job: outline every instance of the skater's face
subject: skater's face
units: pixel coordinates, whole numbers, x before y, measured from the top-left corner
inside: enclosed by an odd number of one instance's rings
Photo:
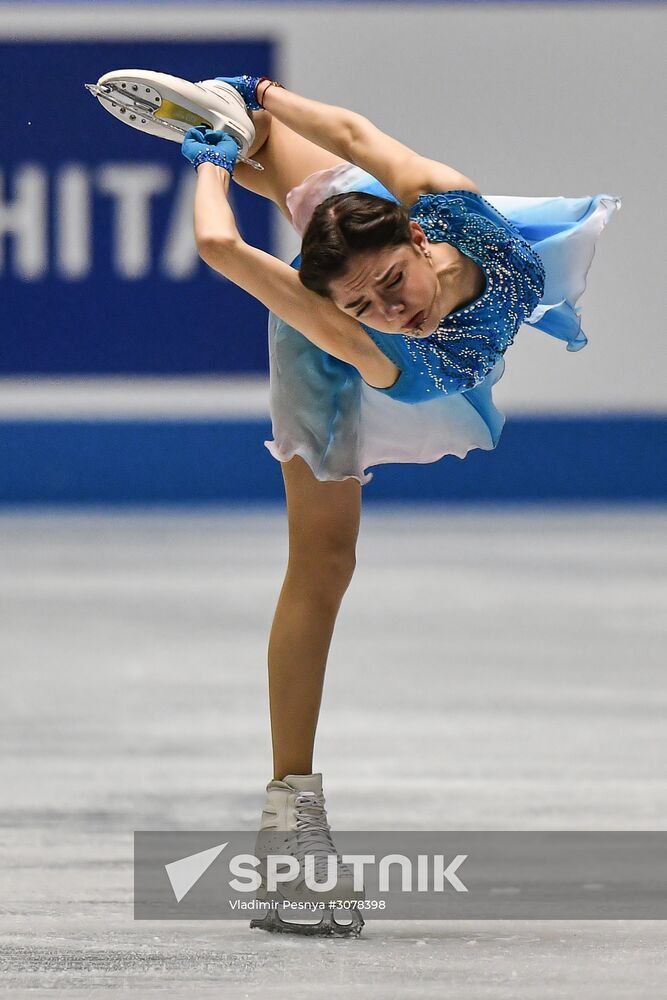
[[[416,223],[411,223],[412,239],[410,243],[378,250],[360,252],[351,257],[346,273],[330,281],[329,288],[332,299],[340,310],[372,328],[385,333],[424,338],[434,332],[440,319],[437,306],[440,288],[430,255],[430,249],[424,233]]]

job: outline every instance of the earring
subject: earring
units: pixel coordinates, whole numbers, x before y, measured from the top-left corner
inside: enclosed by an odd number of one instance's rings
[[[431,252],[426,250],[424,252],[424,256],[428,258],[431,258],[432,256]]]

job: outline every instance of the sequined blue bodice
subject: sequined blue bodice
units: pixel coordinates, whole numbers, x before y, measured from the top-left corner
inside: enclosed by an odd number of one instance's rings
[[[448,242],[479,265],[487,279],[483,294],[466,306],[444,317],[433,334],[425,338],[387,334],[364,327],[377,345],[402,370],[397,382],[384,392],[396,398],[456,393],[472,389],[484,380],[511,344],[520,326],[533,311],[544,291],[545,271],[540,257],[514,226],[480,195],[469,190],[423,195],[410,210],[410,217],[421,226],[431,243]]]

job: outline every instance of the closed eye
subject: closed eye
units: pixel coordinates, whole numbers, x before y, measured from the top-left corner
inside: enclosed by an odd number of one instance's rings
[[[402,279],[403,273],[401,272],[393,281],[385,286],[387,288],[392,288],[398,285]],[[368,303],[365,303],[355,314],[356,318],[360,317],[368,307]]]

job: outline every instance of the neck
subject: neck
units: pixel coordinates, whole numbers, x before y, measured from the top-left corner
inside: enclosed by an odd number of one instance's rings
[[[434,265],[440,286],[440,295],[441,317],[458,310],[477,298],[483,292],[484,280],[481,270],[475,263],[449,244],[443,243],[433,246]]]

